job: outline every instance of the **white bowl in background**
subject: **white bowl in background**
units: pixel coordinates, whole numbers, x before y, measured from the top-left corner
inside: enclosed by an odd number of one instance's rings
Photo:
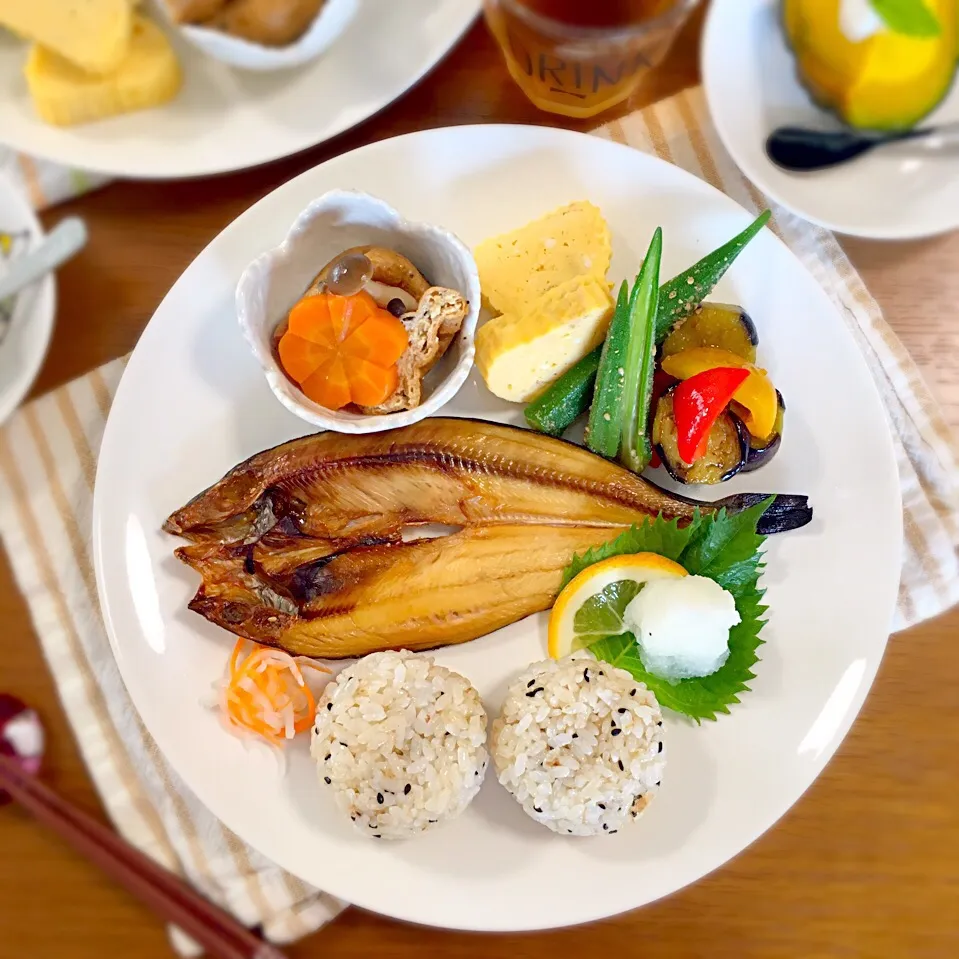
[[[326,0],[310,28],[295,43],[282,47],[269,47],[227,34],[221,31],[193,25],[181,25],[177,28],[189,42],[211,57],[239,69],[261,72],[293,68],[304,64],[320,56],[340,37],[357,12],[359,0]]]
[[[235,293],[238,324],[265,374],[272,392],[288,410],[315,426],[346,433],[372,433],[410,425],[437,412],[460,390],[472,367],[475,353],[474,338],[480,307],[480,284],[476,264],[468,247],[452,233],[435,225],[408,221],[387,203],[366,193],[334,189],[313,200],[298,217],[281,245],[260,256],[244,270]],[[416,408],[395,413],[375,415],[330,410],[311,401],[286,377],[274,353],[273,340],[275,331],[324,265],[345,249],[362,245],[375,245],[393,249],[411,259],[431,284],[455,289],[467,298],[470,310],[447,352],[424,379],[424,401]]]

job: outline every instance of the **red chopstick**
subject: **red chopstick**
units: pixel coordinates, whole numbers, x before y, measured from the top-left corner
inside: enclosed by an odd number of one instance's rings
[[[202,897],[185,883],[122,840],[119,836],[64,800],[40,782],[26,773],[11,759],[0,754],[0,786],[37,819],[57,833],[80,853],[87,857],[165,920],[173,923],[195,940],[215,959],[282,959],[284,954],[255,935],[225,912]]]

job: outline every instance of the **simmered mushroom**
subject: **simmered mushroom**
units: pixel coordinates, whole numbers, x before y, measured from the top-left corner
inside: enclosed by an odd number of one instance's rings
[[[345,250],[324,266],[315,278],[308,293],[319,292],[332,285],[333,292],[349,295],[363,289],[367,290],[380,307],[387,309],[393,299],[400,299],[407,313],[416,310],[422,297],[430,287],[428,281],[411,261],[400,253],[383,247],[371,246],[359,246]],[[342,285],[338,273],[346,274]]]

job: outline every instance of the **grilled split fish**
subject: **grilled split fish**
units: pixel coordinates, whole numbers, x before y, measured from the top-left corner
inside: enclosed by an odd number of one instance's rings
[[[359,437],[329,432],[303,437],[251,457],[167,519],[164,529],[197,542],[228,542],[254,539],[279,518],[290,518],[302,534],[329,540],[391,535],[407,526],[430,523],[467,527],[510,524],[626,527],[662,513],[666,519],[690,517],[695,509],[709,512],[723,506],[735,512],[763,497],[744,493],[712,504],[700,503],[668,492],[579,446],[524,429],[469,419],[430,418],[406,428]],[[780,496],[764,517],[764,533],[803,526],[812,517],[804,496]]]
[[[426,649],[468,641],[550,607],[559,591],[563,570],[576,554],[610,541],[629,527],[656,515],[687,520],[695,510],[742,509],[763,497],[749,493],[704,505],[669,493],[582,448],[526,430],[474,420],[434,418],[403,429],[367,436],[322,433],[293,441],[246,460],[168,519],[164,529],[193,541],[175,554],[202,575],[203,581],[189,608],[233,633],[298,655],[342,659],[389,648]],[[764,516],[766,533],[803,525],[812,516],[805,497],[779,496]],[[458,530],[441,538],[402,541],[406,527],[439,523]]]
[[[615,538],[622,529],[598,527],[503,525],[463,530],[445,537],[355,547],[300,567],[283,579],[273,578],[247,564],[250,545],[192,544],[177,551],[178,556],[203,575],[203,583],[189,608],[237,635],[299,655],[329,659],[354,657],[389,648],[421,650],[466,642],[550,607],[560,589],[562,572],[575,555]]]

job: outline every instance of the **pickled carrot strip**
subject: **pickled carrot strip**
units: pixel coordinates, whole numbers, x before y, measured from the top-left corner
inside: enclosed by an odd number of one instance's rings
[[[315,698],[305,681],[298,662],[286,653],[257,646],[243,659],[246,640],[239,639],[233,649],[228,666],[228,674],[221,703],[231,726],[252,733],[277,746],[290,737],[289,730],[296,734],[309,730],[314,720],[316,707]],[[308,663],[313,669],[329,674],[330,670],[316,663]]]

